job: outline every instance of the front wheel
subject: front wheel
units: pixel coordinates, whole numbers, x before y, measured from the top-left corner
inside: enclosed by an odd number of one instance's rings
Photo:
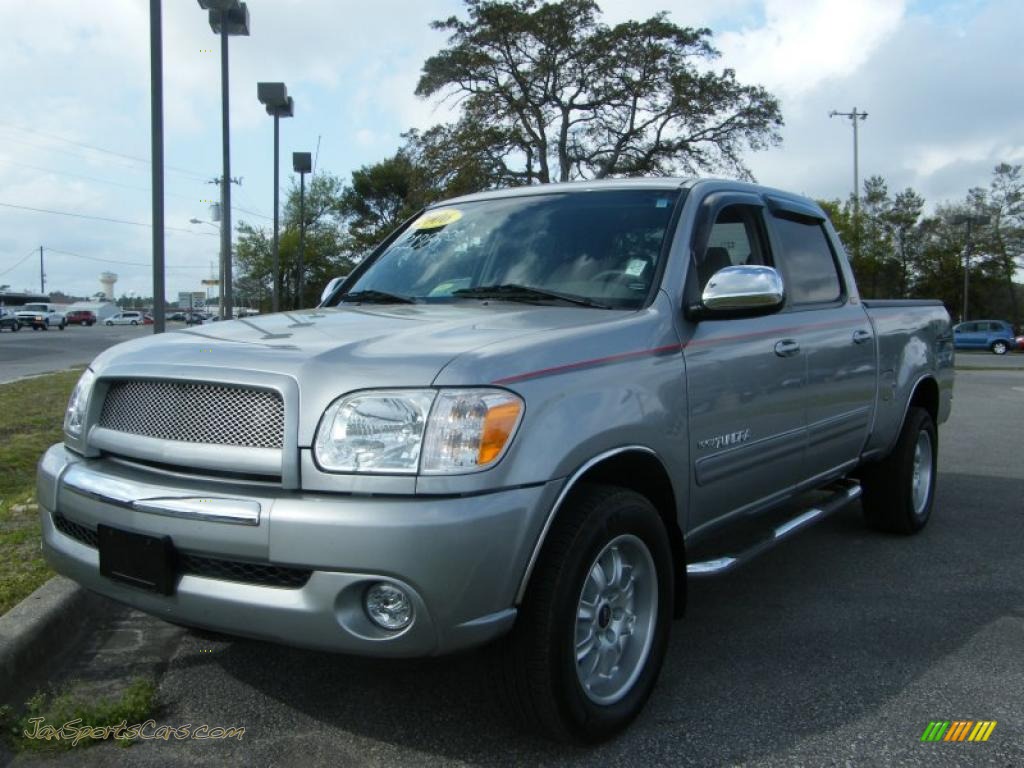
[[[881,461],[864,467],[862,475],[863,498],[862,503],[865,520],[870,527],[883,531],[907,534],[916,533],[927,524],[933,507],[937,467],[938,442],[936,426],[929,412],[921,407],[911,407],[895,447],[890,455]]]
[[[138,324],[138,322],[134,320],[130,322],[132,326],[137,326]]]
[[[991,347],[992,352],[997,355],[1005,355],[1009,350],[1009,343],[1000,340],[993,343]]]
[[[610,738],[628,725],[642,709],[654,687],[667,648],[673,604],[672,558],[665,526],[650,501],[634,491],[610,486],[585,486],[571,496],[549,533],[512,632],[493,648],[498,687],[507,708],[520,725],[558,740],[591,743]]]
[[[106,321],[105,324],[105,325],[109,327],[114,325],[112,321]]]

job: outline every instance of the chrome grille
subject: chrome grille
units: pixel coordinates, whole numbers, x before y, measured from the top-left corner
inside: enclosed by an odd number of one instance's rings
[[[278,449],[283,447],[284,423],[284,409],[281,396],[275,392],[215,384],[170,381],[129,380],[111,382],[99,420],[99,426],[115,431],[174,441]]]

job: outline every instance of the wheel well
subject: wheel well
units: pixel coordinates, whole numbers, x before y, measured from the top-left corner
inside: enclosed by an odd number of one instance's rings
[[[938,425],[939,401],[939,389],[935,380],[929,377],[922,380],[917,386],[910,400],[910,407],[921,407],[928,411],[931,416],[934,423]]]
[[[669,475],[658,458],[647,452],[637,450],[620,453],[605,459],[591,467],[578,479],[574,489],[585,483],[617,486],[630,489],[648,498],[660,515],[668,532],[674,567],[674,616],[679,619],[684,615],[686,600],[686,563],[684,539],[677,520],[677,503]]]

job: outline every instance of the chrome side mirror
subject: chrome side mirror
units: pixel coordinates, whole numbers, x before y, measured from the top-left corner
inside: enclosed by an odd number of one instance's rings
[[[322,305],[338,286],[341,283],[349,276],[347,275],[343,275],[332,278],[322,292],[320,300],[320,304]]]
[[[758,313],[776,310],[782,305],[785,297],[784,284],[781,275],[772,267],[756,265],[727,266],[715,273],[708,282],[704,289],[701,300],[702,308],[712,313],[737,311]]]

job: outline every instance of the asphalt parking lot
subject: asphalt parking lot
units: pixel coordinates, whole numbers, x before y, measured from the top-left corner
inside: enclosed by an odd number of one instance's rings
[[[143,670],[159,678],[157,723],[246,727],[242,741],[143,742],[124,750],[110,744],[49,758],[21,754],[13,764],[169,766],[209,761],[225,765],[755,765],[759,766],[880,765],[1024,765],[1024,524],[1024,438],[1024,372],[972,371],[958,374],[953,419],[941,430],[940,479],[933,521],[921,535],[909,538],[868,533],[855,505],[730,576],[691,584],[687,618],[674,625],[670,651],[656,692],[640,719],[623,736],[593,750],[556,746],[513,732],[494,703],[483,654],[419,661],[376,661],[311,652],[183,630],[126,609],[115,608],[54,677],[112,680]],[[921,734],[931,720],[994,720],[999,722],[988,743],[920,743]]]
[[[86,365],[102,351],[115,344],[152,333],[152,326],[67,326],[64,331],[56,329],[34,331],[26,327],[15,333],[7,331],[0,333],[0,384],[27,376],[65,369],[78,365]]]

